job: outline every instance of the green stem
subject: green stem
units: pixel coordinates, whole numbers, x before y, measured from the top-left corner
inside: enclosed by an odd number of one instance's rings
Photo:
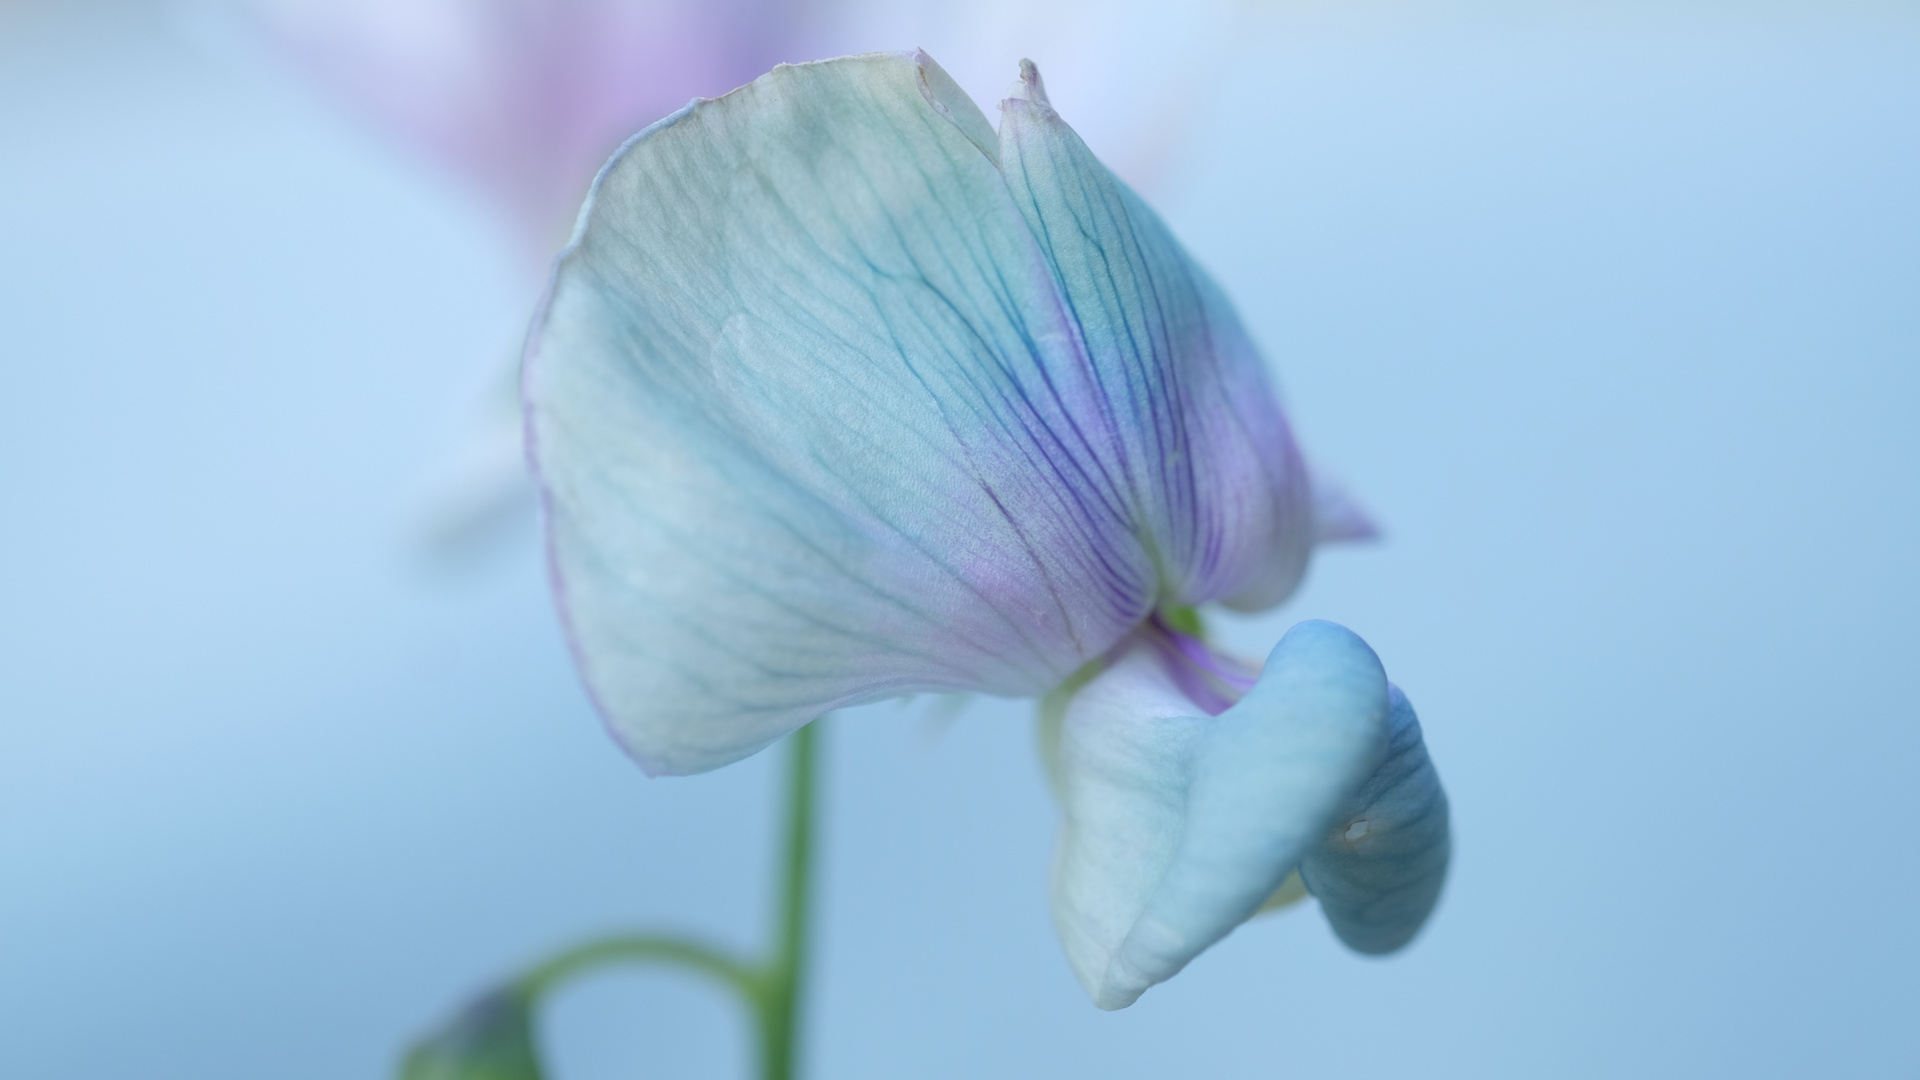
[[[553,987],[586,970],[617,963],[656,963],[678,966],[707,976],[752,999],[759,993],[760,972],[717,949],[689,939],[665,935],[626,935],[587,943],[552,957],[517,980],[517,989],[530,1000],[540,998]]]
[[[786,817],[780,857],[772,954],[762,963],[746,963],[720,949],[686,938],[670,935],[623,935],[585,943],[546,960],[513,981],[512,991],[529,1006],[558,985],[586,971],[614,964],[641,963],[677,966],[709,978],[736,992],[751,1009],[757,1026],[761,1080],[793,1080],[797,1077],[800,1007],[807,960],[819,720],[792,735],[786,796]]]
[[[761,991],[757,998],[761,1041],[762,1080],[792,1080],[797,1074],[799,1008],[806,964],[817,763],[817,732],[819,720],[793,734],[787,795],[786,829],[777,902],[774,954],[762,972]]]

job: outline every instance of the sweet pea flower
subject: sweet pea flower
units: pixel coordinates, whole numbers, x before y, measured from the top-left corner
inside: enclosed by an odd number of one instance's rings
[[[1217,653],[1199,636],[1195,608],[1266,609],[1294,591],[1316,542],[1367,534],[1366,518],[1308,474],[1256,353],[1226,299],[1140,199],[1098,162],[1050,105],[1036,69],[1026,63],[997,128],[929,57],[875,54],[779,68],[723,98],[695,102],[631,139],[601,172],[531,335],[525,372],[528,442],[544,501],[555,592],[583,679],[614,734],[649,773],[686,774],[728,765],[835,708],[923,691],[1043,697],[1043,735],[1064,818],[1051,887],[1055,921],[1073,969],[1097,1006],[1121,1009],[1261,909],[1305,886],[1347,945],[1370,954],[1400,947],[1435,904],[1448,859],[1447,806],[1413,711],[1363,640],[1331,622],[1299,623],[1258,669]]]
[[[509,988],[486,992],[455,1016],[452,1022],[412,1047],[402,1063],[398,1080],[542,1080],[530,1002],[522,992]]]

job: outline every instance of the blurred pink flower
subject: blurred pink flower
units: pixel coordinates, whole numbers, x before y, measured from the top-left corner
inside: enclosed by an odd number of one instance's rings
[[[559,246],[596,170],[625,138],[698,96],[715,96],[749,81],[782,60],[807,59],[786,50],[802,21],[806,0],[264,0],[261,10],[270,39],[315,76],[405,143],[475,184],[510,215],[532,257],[543,263]]]

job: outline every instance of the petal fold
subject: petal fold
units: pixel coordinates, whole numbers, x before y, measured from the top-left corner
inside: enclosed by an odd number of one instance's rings
[[[1054,866],[1054,918],[1071,963],[1096,1006],[1123,1009],[1154,984],[1163,981],[1260,909],[1389,755],[1389,693],[1384,671],[1370,648],[1352,632],[1329,622],[1299,623],[1276,645],[1256,683],[1243,699],[1215,717],[1203,716],[1180,690],[1165,651],[1144,643],[1128,649],[1066,705],[1059,756],[1064,822]]]
[[[1437,772],[1427,752],[1415,711],[1399,687],[1391,687],[1387,757],[1336,817],[1320,842],[1301,860],[1301,875],[1341,940],[1356,951],[1371,954],[1389,953],[1410,941],[1437,903],[1450,858],[1449,806]]]

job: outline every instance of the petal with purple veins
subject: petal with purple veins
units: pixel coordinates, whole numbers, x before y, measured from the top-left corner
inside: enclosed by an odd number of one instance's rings
[[[531,447],[545,495],[556,588],[585,679],[615,731],[649,770],[684,774],[729,763],[834,707],[908,692],[954,690],[1038,696],[1106,649],[1150,612],[1158,583],[1121,489],[1110,482],[1074,411],[1088,395],[1076,334],[995,165],[970,138],[991,127],[926,58],[877,55],[781,68],[727,97],[695,104],[636,137],[604,171],[531,341],[526,382]]]
[[[1036,69],[1023,61],[1021,81],[1003,104],[998,151],[1009,189],[1045,254],[1082,339],[1097,397],[1086,407],[1110,472],[1126,491],[1138,528],[1158,562],[1167,604],[1192,605],[1218,600],[1243,609],[1266,608],[1285,598],[1298,585],[1314,540],[1311,495],[1305,469],[1260,357],[1221,291],[1188,256],[1156,214],[1101,163],[1050,105]]]
[[[780,68],[735,93],[695,104],[635,137],[603,172],[530,342],[526,380],[531,451],[541,476],[558,595],[586,682],[616,733],[651,771],[708,770],[749,754],[805,721],[839,706],[921,690],[1040,695],[1110,648],[1163,602],[1271,603],[1297,580],[1313,530],[1304,474],[1264,377],[1229,308],[1148,210],[1107,175],[1057,117],[1026,120],[1012,102],[999,134],[929,58],[877,55]],[[1094,230],[1070,245],[1056,226],[1062,206]],[[1095,261],[1128,269],[1103,283],[1088,274]],[[1065,165],[1041,169],[1036,146]]]

